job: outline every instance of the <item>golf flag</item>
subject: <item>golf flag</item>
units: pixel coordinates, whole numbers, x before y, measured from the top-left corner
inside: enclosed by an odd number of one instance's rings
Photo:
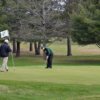
[[[7,30],[3,30],[5,31],[0,32],[1,38],[8,37],[9,37],[9,31]]]

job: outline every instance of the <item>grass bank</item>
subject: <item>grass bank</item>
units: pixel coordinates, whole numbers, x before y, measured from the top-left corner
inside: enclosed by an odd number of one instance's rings
[[[42,66],[34,66],[28,67],[28,66],[26,67],[16,67],[15,70],[12,68],[10,68],[9,72],[5,73],[0,73],[0,100],[100,100],[100,67],[98,66],[58,66],[54,66],[54,68],[52,69],[44,69],[44,67]]]
[[[53,65],[59,65],[57,66],[61,65],[59,66],[63,65],[68,66],[66,65],[70,66],[74,65],[75,66],[79,66],[77,65],[81,66],[86,65],[92,66],[90,65],[98,66],[96,65],[100,66],[100,56],[95,55],[93,56],[70,56],[72,57],[65,56],[61,55],[63,56],[59,55],[55,55],[53,61]],[[22,67],[29,66],[40,65],[45,66],[45,61],[44,61],[42,56],[23,56],[19,57],[14,57],[14,60],[15,66],[24,66]],[[12,60],[12,56],[11,58],[10,56],[8,64],[9,66],[13,66]],[[1,61],[3,60],[0,60],[0,65],[2,62]]]
[[[64,85],[60,84],[55,84],[39,82],[25,82],[11,81],[7,82],[9,81],[0,81],[0,100],[100,100],[100,85],[82,85],[68,84]]]

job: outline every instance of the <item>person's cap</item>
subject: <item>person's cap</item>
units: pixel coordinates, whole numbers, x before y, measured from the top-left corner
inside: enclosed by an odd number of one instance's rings
[[[8,39],[5,39],[4,41],[5,43],[9,43]]]
[[[40,46],[42,47],[40,48],[44,50],[46,48],[44,46]]]

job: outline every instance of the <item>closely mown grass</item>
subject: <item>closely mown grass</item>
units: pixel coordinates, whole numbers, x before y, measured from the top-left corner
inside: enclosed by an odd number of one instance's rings
[[[100,100],[100,85],[83,85],[75,84],[77,85],[69,84],[57,84],[35,82],[26,82],[10,81],[2,81],[1,79],[0,84],[0,100]]]
[[[10,67],[9,72],[4,73],[0,73],[0,100],[100,100],[100,67],[98,66],[58,66],[54,66],[54,68],[52,69],[44,69],[44,67],[42,66],[34,66],[28,67],[28,66],[26,67],[15,67],[15,69],[11,68]]]
[[[95,55],[93,56],[73,56],[69,57],[67,56],[55,55],[53,61],[53,65],[80,65],[78,66],[83,65],[95,65],[93,66],[97,65],[100,65],[100,56]],[[41,65],[45,65],[45,61],[44,61],[42,56],[23,56],[19,57],[14,57],[13,59],[15,66],[26,66]],[[9,61],[8,64],[9,66],[13,66],[12,59],[12,57],[9,57]],[[1,62],[3,60],[0,60],[0,64]]]
[[[17,67],[17,66],[14,68],[9,68],[9,72],[7,73],[0,73],[0,80],[11,80],[31,82],[33,81],[34,82],[49,82],[53,83],[66,84],[100,84],[100,72],[99,74],[100,70],[100,67],[98,66],[53,66],[53,68],[51,69],[45,69],[44,66],[34,66],[28,67],[30,66],[22,67]]]
[[[22,51],[23,53],[24,54],[20,57],[14,57],[13,62],[14,60],[14,67],[12,62],[12,58],[10,55],[8,64],[9,66],[9,71],[5,73],[0,73],[0,100],[100,100],[100,61],[99,48],[98,48],[94,45],[87,46],[85,47],[81,47],[76,45],[72,46],[72,50],[73,56],[68,57],[67,55],[66,57],[66,45],[64,44],[60,44],[56,45],[51,45],[50,47],[54,52],[53,69],[45,69],[45,64],[42,56],[34,56],[34,54],[29,55],[25,53],[27,51]],[[23,47],[27,49],[29,48],[25,47]],[[1,64],[1,59],[0,62]]]

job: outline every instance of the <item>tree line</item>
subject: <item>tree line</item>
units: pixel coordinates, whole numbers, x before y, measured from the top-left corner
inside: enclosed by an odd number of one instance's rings
[[[54,41],[64,39],[64,37],[67,41],[67,56],[71,56],[72,55],[71,48],[71,41],[77,42],[77,43],[82,45],[93,44],[95,43],[99,48],[100,46],[100,0],[0,0],[0,31],[7,29],[10,31],[10,38],[13,42],[13,52],[16,53],[16,56],[20,56],[20,45],[22,41],[25,41],[30,43],[30,52],[32,49],[32,45],[34,42],[35,54],[38,55],[40,54],[40,46],[41,44],[45,46],[49,43],[53,43]]]

